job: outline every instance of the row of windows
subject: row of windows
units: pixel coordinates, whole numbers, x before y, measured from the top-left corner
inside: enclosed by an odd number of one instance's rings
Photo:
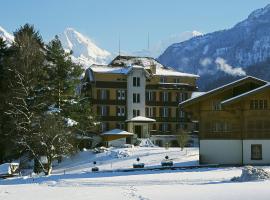
[[[172,131],[172,125],[169,123],[161,123],[157,126],[156,124],[153,124],[152,131],[156,131],[158,127],[158,131],[165,132]],[[100,131],[103,132],[108,131],[110,129],[109,124],[108,122],[102,122],[100,126]],[[125,130],[125,123],[121,122],[115,124],[115,128]],[[187,125],[185,124],[176,124],[175,129],[175,130],[182,129],[186,129],[187,127]]]
[[[268,104],[267,100],[251,100],[250,103],[250,109],[253,110],[257,110],[266,109],[268,108]]]
[[[159,109],[159,113],[160,117],[171,117],[171,109],[173,108],[164,107],[160,107]],[[110,110],[109,106],[98,106],[98,113],[96,114],[103,116],[109,116],[109,110]],[[156,107],[146,107],[145,110],[146,117],[156,117]],[[125,116],[126,114],[126,110],[125,106],[117,106],[116,109],[116,116]],[[185,118],[186,116],[185,112],[181,110],[176,109],[178,113],[179,114],[175,117]],[[140,110],[133,109],[133,117],[140,116]]]
[[[104,89],[99,89],[101,90],[97,90],[97,99],[105,100],[109,100],[110,98],[110,90]],[[165,92],[160,92],[159,97],[159,101],[166,102],[172,101],[171,100],[172,93],[171,92],[163,91]],[[146,91],[146,101],[156,101],[156,91]],[[126,98],[126,90],[116,90],[116,96],[117,100],[125,100]],[[188,94],[186,93],[177,93],[176,100],[177,102],[181,102],[187,100],[188,98]],[[136,93],[133,94],[133,100],[135,98],[137,99],[140,98],[140,94]],[[138,97],[134,97],[135,95]],[[134,104],[135,102],[138,100],[135,100]]]
[[[251,100],[250,103],[250,109],[253,110],[261,110],[268,109],[268,101],[266,100]],[[220,102],[218,101],[213,101],[212,104],[212,110],[213,110],[217,111],[222,110],[222,106]]]
[[[160,77],[160,83],[167,83],[168,82],[167,77],[163,76],[165,77]],[[178,78],[174,78],[173,81],[175,83],[180,83],[180,79]]]
[[[140,84],[140,77],[133,77],[133,86],[137,87],[138,86],[139,88]],[[168,83],[168,78],[164,76],[160,77],[160,83]],[[180,78],[174,78],[173,81],[173,83],[180,83],[181,79],[180,81]],[[120,81],[126,81],[126,79],[124,78],[118,78],[115,80]]]

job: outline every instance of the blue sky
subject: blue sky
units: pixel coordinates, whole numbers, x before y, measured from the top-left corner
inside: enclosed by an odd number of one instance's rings
[[[21,25],[27,22],[33,24],[41,33],[45,41],[50,40],[53,36],[62,32],[67,27],[72,27],[91,38],[100,46],[110,51],[116,52],[118,48],[118,37],[121,36],[121,48],[125,51],[136,51],[147,47],[147,34],[150,33],[150,45],[153,44],[174,34],[178,34],[185,31],[191,31],[195,30],[206,33],[231,27],[248,16],[254,10],[266,6],[270,1],[264,0],[45,0],[5,0],[1,1],[0,21],[0,25],[8,31],[12,32]]]

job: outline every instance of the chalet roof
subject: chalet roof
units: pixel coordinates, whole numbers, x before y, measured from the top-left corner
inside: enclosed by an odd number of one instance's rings
[[[255,94],[268,88],[270,88],[270,83],[268,83],[264,85],[255,89],[251,90],[247,92],[231,98],[223,101],[222,100],[221,104],[226,105],[240,100],[245,97]]]
[[[258,78],[251,76],[247,76],[245,77],[232,82],[219,87],[204,93],[204,94],[198,96],[194,98],[189,99],[178,104],[181,106],[194,103],[209,95],[214,94],[218,92],[225,90],[223,89],[231,88],[237,85],[242,82],[249,80],[255,81],[260,83],[264,85],[268,83],[268,82]]]

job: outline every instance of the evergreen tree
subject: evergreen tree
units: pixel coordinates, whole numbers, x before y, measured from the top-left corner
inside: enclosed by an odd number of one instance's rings
[[[13,127],[11,131],[11,136],[15,141],[18,146],[19,144],[21,152],[30,152],[31,155],[38,158],[36,151],[41,147],[36,143],[35,138],[39,130],[39,124],[42,112],[44,112],[44,105],[42,95],[43,86],[42,82],[44,74],[43,68],[45,59],[44,46],[42,39],[38,31],[35,30],[33,26],[26,24],[14,33],[15,39],[11,47],[12,53],[9,59],[9,71],[10,81],[8,87],[10,92],[8,100],[8,109],[5,113],[12,119]]]
[[[0,36],[0,163],[4,162],[7,158],[8,150],[11,146],[10,137],[7,137],[7,128],[9,124],[10,120],[4,113],[7,106],[6,103],[7,98],[8,100],[8,93],[7,84],[9,79],[8,76],[8,72],[7,61],[9,54],[10,56],[10,51],[6,44],[4,40]]]
[[[48,68],[47,66],[49,81],[48,79],[50,89],[51,103],[56,106],[52,110],[58,111],[65,119],[69,119],[73,120],[77,122],[72,128],[76,136],[79,134],[85,136],[89,132],[95,127],[97,123],[95,119],[95,115],[93,114],[92,109],[91,103],[89,98],[81,97],[78,90],[80,83],[80,78],[83,72],[82,67],[72,62],[71,57],[71,52],[65,52],[60,41],[57,35],[47,46],[47,52]]]
[[[47,69],[49,78],[48,82],[48,86],[50,89],[50,93],[51,101],[55,103],[55,107],[60,111],[61,109],[63,114],[66,111],[65,106],[69,106],[72,102],[74,100],[75,90],[80,81],[80,77],[83,72],[82,67],[73,63],[70,56],[72,54],[69,52],[65,52],[59,39],[56,35],[55,38],[47,45],[46,50],[47,55],[46,56],[48,63]]]

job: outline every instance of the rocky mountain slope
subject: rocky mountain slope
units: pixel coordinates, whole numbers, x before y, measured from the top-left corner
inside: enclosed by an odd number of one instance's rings
[[[256,68],[252,71],[247,69],[252,65],[265,61],[270,55],[270,4],[264,8],[256,10],[249,15],[247,19],[237,24],[230,29],[215,32],[196,37],[184,42],[174,44],[167,48],[166,51],[157,59],[163,64],[173,67],[178,70],[201,75],[199,86],[201,90],[211,89],[212,85],[209,83],[217,82],[225,77],[228,81],[247,74],[252,75],[256,73]],[[266,78],[270,80],[270,76]]]

